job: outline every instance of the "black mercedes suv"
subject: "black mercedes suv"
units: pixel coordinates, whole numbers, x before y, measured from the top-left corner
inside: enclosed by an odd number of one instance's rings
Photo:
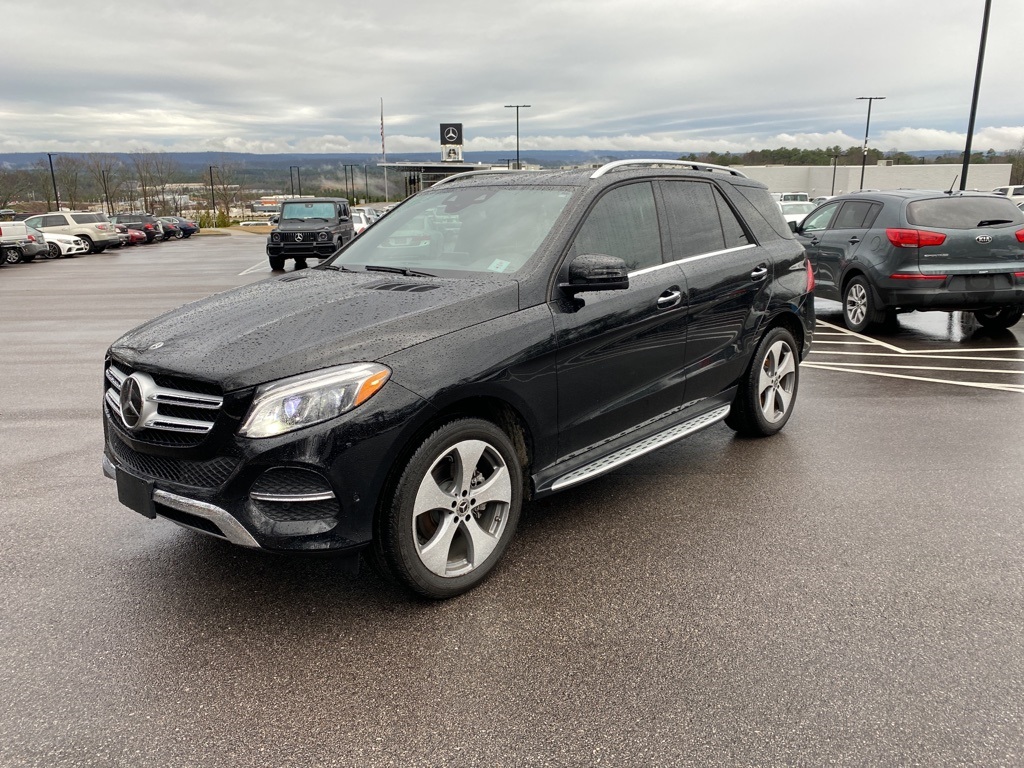
[[[1008,198],[987,193],[893,190],[849,194],[828,200],[794,228],[814,267],[816,295],[842,302],[846,327],[859,333],[878,323],[892,322],[899,312],[934,310],[973,312],[981,325],[991,329],[1006,329],[1024,317],[1024,214]]]
[[[471,589],[490,572],[509,544],[525,501],[576,486],[644,454],[721,421],[749,436],[769,436],[784,427],[794,408],[801,361],[811,346],[814,322],[810,265],[765,187],[728,168],[680,161],[629,160],[586,171],[482,172],[457,175],[410,198],[324,263],[194,302],[132,330],[110,346],[104,369],[105,474],[116,479],[119,500],[147,517],[159,517],[242,545],[270,550],[365,554],[414,592],[438,599]]]
[[[296,267],[305,268],[310,257],[324,260],[355,237],[348,200],[342,198],[302,198],[288,200],[283,203],[277,226],[268,237],[266,249],[271,270],[283,270],[287,259],[294,259]]]

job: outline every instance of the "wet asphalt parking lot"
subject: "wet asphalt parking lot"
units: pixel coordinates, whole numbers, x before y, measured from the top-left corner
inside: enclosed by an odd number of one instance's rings
[[[183,302],[268,276],[261,235],[243,232],[0,269],[0,502],[4,529],[0,574],[0,766],[403,766],[1020,765],[1024,760],[1024,323],[1000,334],[980,333],[969,317],[934,313],[901,317],[899,328],[866,337],[844,331],[837,305],[820,301],[815,350],[804,365],[796,413],[782,434],[766,440],[739,440],[721,424],[571,491],[526,506],[517,538],[491,580],[465,596],[439,604],[412,599],[368,571],[350,577],[334,559],[302,559],[251,552],[136,514],[118,504],[114,483],[102,476],[101,380],[104,348],[123,331]]]

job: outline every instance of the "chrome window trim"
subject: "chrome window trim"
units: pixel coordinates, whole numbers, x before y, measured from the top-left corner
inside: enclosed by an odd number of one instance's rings
[[[675,265],[680,265],[725,254],[742,251],[748,249],[758,247],[754,244],[747,244],[747,245],[724,249],[688,257],[670,262],[668,262],[628,273],[629,278],[652,272]]]

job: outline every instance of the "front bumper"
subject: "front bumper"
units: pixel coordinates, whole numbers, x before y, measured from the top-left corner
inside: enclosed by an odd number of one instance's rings
[[[127,431],[105,397],[103,406],[105,441],[103,472],[117,481],[119,501],[148,518],[161,517],[185,527],[247,547],[278,551],[356,551],[371,541],[373,517],[387,477],[407,438],[416,414],[430,410],[426,403],[393,381],[378,394],[358,408],[334,420],[273,438],[251,439],[236,436],[237,420],[216,426],[207,444],[186,449],[142,443]]]

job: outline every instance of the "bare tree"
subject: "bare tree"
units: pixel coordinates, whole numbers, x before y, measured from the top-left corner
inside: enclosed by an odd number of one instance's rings
[[[180,213],[180,195],[171,185],[180,177],[180,167],[177,161],[165,152],[160,152],[153,155],[152,168],[152,177],[155,190],[153,204],[154,212],[158,215],[176,214]]]
[[[108,214],[113,214],[117,207],[115,203],[119,198],[127,177],[126,169],[115,155],[104,153],[91,153],[84,158],[85,173],[94,187],[98,189],[100,198],[104,201],[104,207]]]
[[[22,170],[0,169],[0,208],[8,208],[13,201],[23,199],[31,188],[31,178],[30,173]]]
[[[1011,162],[1011,184],[1024,184],[1024,139],[1022,139],[1018,149],[1006,152]]]
[[[154,153],[147,151],[130,154],[137,185],[139,202],[143,211],[148,212],[153,211],[153,196],[156,184],[154,167],[155,163]]]
[[[54,169],[58,190],[61,196],[62,203],[72,210],[77,210],[82,202],[81,187],[85,175],[83,162],[78,156],[61,154],[56,156],[54,163]]]

